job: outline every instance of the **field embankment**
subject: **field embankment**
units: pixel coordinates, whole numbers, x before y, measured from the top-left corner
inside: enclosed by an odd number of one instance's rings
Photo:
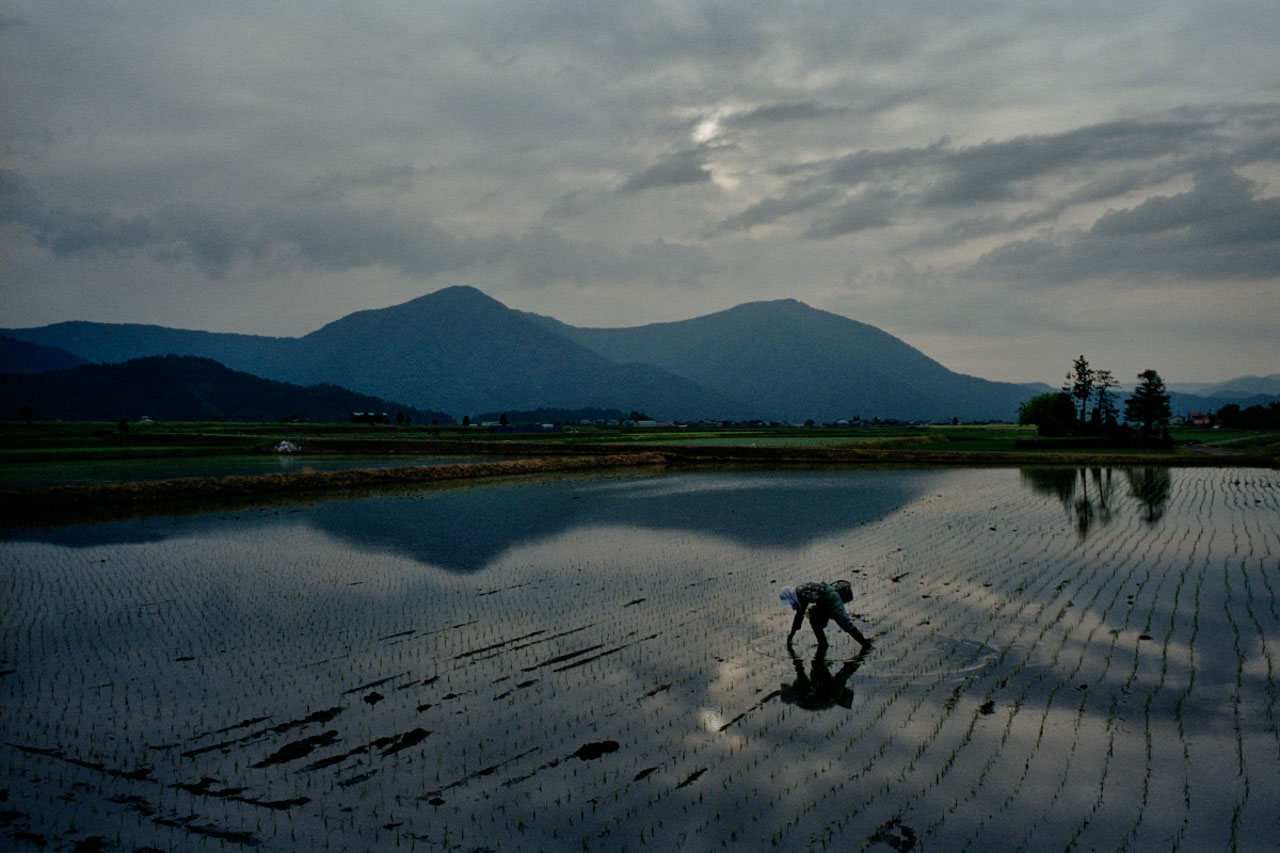
[[[502,456],[503,460],[426,466],[412,464],[341,471],[316,471],[47,486],[0,492],[0,508],[9,526],[31,522],[71,523],[87,512],[112,515],[159,511],[172,512],[184,506],[234,506],[361,489],[645,465],[778,467],[865,466],[976,467],[1080,466],[1095,467],[1278,467],[1272,444],[1204,446],[1201,433],[1177,448],[1153,450],[1014,450],[1015,443],[1030,431],[1019,427],[891,427],[830,429],[764,428],[702,428],[665,431],[576,429],[526,439],[462,429],[424,431],[397,427],[373,429],[334,424],[192,424],[136,424],[124,434],[105,424],[12,424],[0,429],[0,461],[52,466],[106,458],[122,459],[274,454],[287,443],[290,451],[323,455],[354,454],[372,458],[414,454],[445,456]],[[1273,436],[1244,435],[1258,443]]]
[[[559,456],[452,465],[416,466],[324,472],[313,471],[249,476],[179,478],[161,481],[79,484],[0,492],[0,511],[9,526],[42,521],[63,520],[57,515],[77,511],[135,511],[162,506],[167,511],[178,506],[234,503],[281,497],[395,486],[600,469],[665,465],[666,457],[658,453],[628,452],[579,456]]]

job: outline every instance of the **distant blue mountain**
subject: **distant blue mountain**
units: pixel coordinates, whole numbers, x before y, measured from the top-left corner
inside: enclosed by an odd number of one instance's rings
[[[1280,373],[1264,376],[1241,376],[1224,382],[1210,383],[1168,383],[1168,390],[1174,393],[1182,393],[1205,398],[1230,398],[1234,401],[1252,396],[1280,397]]]
[[[1049,387],[993,382],[953,372],[883,330],[788,299],[753,303],[689,320],[618,329],[577,328],[548,317],[512,310],[472,287],[450,287],[393,307],[353,313],[298,339],[225,334],[151,326],[69,322],[31,329],[3,330],[12,339],[62,350],[88,362],[107,363],[167,354],[199,356],[263,378],[304,385],[327,383],[413,406],[462,416],[497,411],[598,408],[642,411],[662,419],[752,419],[799,421],[807,419],[1013,420],[1020,403]]]
[[[20,340],[0,334],[0,373],[40,373],[48,371],[64,369],[87,363],[83,359],[56,347],[44,346]]]
[[[690,320],[618,329],[574,328],[547,317],[530,316],[559,333],[618,362],[648,362],[752,403],[761,417],[793,421],[849,418],[990,420],[1015,418],[1018,405],[1036,393],[1021,385],[993,382],[953,372],[881,329],[786,299],[751,303]]]
[[[356,312],[298,339],[203,332],[145,325],[74,322],[10,331],[11,337],[36,344],[61,347],[91,362],[117,362],[151,355],[192,355],[213,359],[232,369],[275,380],[303,384],[328,382],[364,393],[458,415],[492,410],[587,407],[633,409],[696,418],[751,416],[751,405],[649,364],[618,364],[547,329],[471,287],[451,287],[391,308]]]

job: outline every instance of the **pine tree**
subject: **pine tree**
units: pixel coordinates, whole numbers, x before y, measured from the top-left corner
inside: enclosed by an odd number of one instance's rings
[[[1066,374],[1066,381],[1062,388],[1063,392],[1067,393],[1078,402],[1079,407],[1077,420],[1079,427],[1083,429],[1087,423],[1087,406],[1094,393],[1096,382],[1096,373],[1091,367],[1083,354],[1073,361],[1072,370]]]
[[[1154,370],[1148,369],[1138,375],[1139,383],[1134,392],[1127,400],[1125,406],[1125,420],[1140,424],[1143,437],[1148,439],[1155,425],[1166,426],[1170,416],[1170,397],[1159,374]]]

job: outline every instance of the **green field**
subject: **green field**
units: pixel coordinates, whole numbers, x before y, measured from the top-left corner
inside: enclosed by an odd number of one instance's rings
[[[0,423],[0,461],[22,459],[119,458],[201,454],[270,453],[283,440],[303,443],[316,440],[358,442],[375,454],[392,442],[465,442],[483,446],[497,444],[539,444],[548,446],[614,444],[655,446],[762,447],[840,447],[967,452],[1014,452],[1017,440],[1036,437],[1034,428],[1010,425],[966,425],[952,426],[878,425],[843,427],[808,427],[772,426],[623,428],[568,425],[547,433],[495,433],[484,427],[432,427],[383,425],[192,422],[130,423],[123,433],[116,424],[95,422]],[[1170,431],[1178,446],[1173,450],[1153,451],[1158,455],[1176,454],[1211,445],[1239,453],[1276,457],[1280,434],[1245,430],[1217,430],[1190,427]]]

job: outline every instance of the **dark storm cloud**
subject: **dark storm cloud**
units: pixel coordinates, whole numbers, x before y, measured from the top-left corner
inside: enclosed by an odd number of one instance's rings
[[[338,173],[313,182],[306,190],[299,194],[299,199],[309,201],[334,201],[343,199],[352,192],[369,190],[394,194],[408,192],[411,188],[419,170],[410,164],[372,169],[358,173]]]
[[[222,278],[238,258],[255,227],[254,218],[232,208],[185,203],[166,206],[150,219],[151,242],[155,243],[154,257],[158,259],[189,262],[213,279]],[[133,248],[103,245],[95,248],[116,252]]]
[[[1280,269],[1280,198],[1255,198],[1257,185],[1224,167],[1214,167],[1197,174],[1192,190],[1170,196],[1154,196],[1132,208],[1105,213],[1086,231],[1057,238],[1014,241],[985,254],[967,273],[972,277],[996,276],[1058,284],[1106,276],[1124,276],[1135,281],[1175,277],[1212,281],[1240,278],[1267,278]]]
[[[700,148],[676,153],[670,157],[645,169],[629,179],[620,187],[619,192],[626,194],[652,189],[710,182],[712,177],[710,170],[706,167],[707,153],[704,149]]]
[[[25,226],[37,244],[57,255],[81,255],[99,252],[111,255],[129,255],[142,250],[161,261],[190,263],[212,279],[222,278],[238,260],[266,258],[282,251],[297,261],[318,269],[344,270],[379,264],[422,279],[480,261],[480,250],[447,234],[424,218],[412,219],[386,212],[367,212],[343,205],[293,201],[248,211],[222,206],[188,203],[165,206],[154,213],[124,217],[101,211],[82,211],[43,207],[28,186],[12,172],[0,173],[0,215]],[[337,187],[354,185],[352,180],[341,176],[321,184],[321,195],[332,195]]]
[[[842,156],[829,164],[827,176],[830,181],[843,184],[856,184],[905,171],[929,170],[938,168],[947,154],[949,140],[944,138],[928,146],[921,148],[901,148],[881,151],[863,150]]]
[[[767,197],[718,222],[707,235],[749,228],[799,214],[811,214],[802,236],[831,239],[901,223],[927,224],[910,243],[915,247],[946,246],[982,237],[1013,234],[1035,226],[1050,226],[1071,207],[1122,198],[1219,165],[1274,160],[1280,120],[1272,109],[1252,107],[1214,112],[1184,110],[1171,117],[1128,120],[1096,124],[1056,134],[1026,135],[1003,141],[958,147],[944,137],[923,147],[864,149],[825,161],[779,165],[772,172],[788,184],[784,192]],[[1001,212],[993,203],[1019,202],[1024,209],[1011,213]],[[858,196],[847,198],[832,189],[839,186],[862,187]],[[974,212],[959,218],[944,214],[951,208]]]
[[[209,205],[169,205],[147,216],[122,217],[99,211],[85,212],[43,208],[27,185],[12,172],[0,170],[0,221],[14,221],[26,227],[37,244],[58,255],[103,254],[128,257],[142,252],[157,260],[192,264],[212,280],[224,277],[235,263],[250,260],[302,265],[314,269],[342,271],[378,266],[421,280],[486,264],[506,265],[518,271],[522,283],[541,287],[559,280],[587,284],[602,280],[651,280],[665,283],[694,282],[714,267],[705,248],[659,240],[620,249],[567,239],[550,227],[538,226],[524,233],[465,239],[445,231],[425,217],[410,217],[388,211],[365,211],[340,203],[287,202],[249,212]],[[341,180],[320,185],[328,187],[351,183]]]
[[[823,163],[778,167],[780,175],[801,175],[808,181],[821,168],[825,181],[852,185],[897,179],[928,186],[922,200],[929,204],[956,204],[1006,199],[1014,194],[1014,184],[1086,167],[1090,172],[1123,162],[1140,164],[1164,157],[1189,156],[1214,144],[1217,125],[1206,120],[1158,121],[1129,120],[1089,126],[1057,134],[1031,135],[959,148],[945,137],[922,147],[907,147],[881,150],[863,149]],[[1137,166],[1129,173],[1130,190],[1133,178],[1151,172],[1147,167]],[[1270,149],[1259,145],[1259,156]]]
[[[576,0],[558,0],[533,4],[518,2],[502,10],[504,14],[480,21],[486,36],[496,29],[501,40],[521,44],[547,44],[565,53],[591,56],[611,70],[648,71],[671,63],[695,58],[710,63],[733,62],[769,49],[772,38],[761,23],[773,12],[769,3],[683,3],[672,6],[651,2],[580,2]]]
[[[1179,160],[1152,166],[1126,167],[1117,171],[1089,177],[1083,182],[1062,196],[1055,207],[1058,211],[1070,205],[1103,201],[1157,186],[1178,176],[1186,167]]]
[[[816,120],[847,113],[846,109],[825,106],[814,100],[807,100],[803,102],[771,104],[743,112],[733,113],[724,119],[724,124],[736,127],[749,127],[755,125],[766,125],[797,121]]]
[[[887,227],[893,223],[894,198],[891,192],[869,190],[850,199],[829,215],[816,218],[805,233],[806,237],[817,239],[829,239],[870,229]]]
[[[379,266],[399,271],[411,277],[425,279],[443,272],[465,268],[478,260],[475,247],[443,231],[425,218],[412,219],[385,211],[366,212],[339,205],[290,207],[265,213],[260,233],[252,236],[256,253],[264,256],[276,248],[296,251],[299,258],[309,265],[325,269],[342,270]]]
[[[987,236],[1016,233],[1035,226],[1051,224],[1074,205],[1111,200],[1131,192],[1144,190],[1175,178],[1182,174],[1183,164],[1169,164],[1151,168],[1131,168],[1098,177],[1030,209],[1013,216],[989,215],[963,217],[922,233],[911,244],[920,247],[934,247],[952,245]]]
[[[926,195],[925,202],[933,204],[963,204],[1007,199],[1015,195],[1018,184],[1058,172],[1084,166],[1094,169],[1111,162],[1148,160],[1160,157],[1186,153],[1198,142],[1208,138],[1210,127],[1201,122],[1160,122],[1123,121],[1096,125],[1056,135],[1024,136],[1000,142],[990,142],[953,152],[940,163],[946,174]]]
[[[1259,186],[1223,166],[1198,172],[1193,189],[1173,196],[1153,196],[1130,210],[1108,212],[1095,222],[1087,237],[1101,242],[1125,238],[1132,244],[1151,246],[1163,254],[1154,260],[1157,267],[1205,278],[1270,276],[1280,269],[1280,198],[1254,198]]]
[[[649,244],[634,245],[622,250],[590,243],[570,241],[553,229],[541,225],[519,236],[503,236],[487,241],[479,249],[483,260],[490,263],[507,264],[517,270],[524,285],[542,287],[561,280],[585,285],[605,280],[626,281],[642,279],[667,284],[692,283],[713,269],[710,253],[701,246],[673,243],[659,239]]]
[[[768,197],[750,206],[741,212],[724,220],[712,229],[711,234],[728,231],[747,231],[758,225],[769,224],[789,215],[810,210],[830,202],[841,194],[836,188],[822,188],[813,191],[787,197]]]
[[[0,221],[13,222],[24,226],[36,244],[59,256],[68,256],[103,250],[110,252],[128,251],[154,243],[158,235],[149,220],[141,216],[119,216],[106,211],[82,211],[63,208],[53,209],[44,206],[27,182],[11,170],[0,170]]]
[[[549,201],[544,215],[553,219],[570,219],[586,214],[598,202],[600,194],[586,190],[575,190],[561,195]]]
[[[990,215],[975,217],[964,217],[923,233],[912,242],[913,247],[935,247],[953,245],[990,235],[1014,232],[1036,225],[1054,220],[1061,212],[1061,207],[1056,207],[1031,211],[1012,217]]]

